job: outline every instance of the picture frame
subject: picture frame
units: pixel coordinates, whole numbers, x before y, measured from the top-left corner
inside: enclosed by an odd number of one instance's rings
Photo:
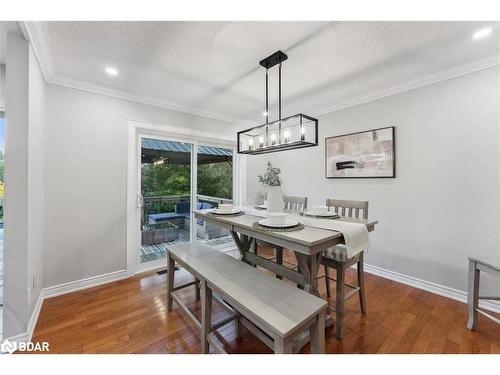
[[[325,138],[325,178],[330,179],[363,178],[396,178],[396,167],[395,126],[389,126],[357,132],[339,135]]]

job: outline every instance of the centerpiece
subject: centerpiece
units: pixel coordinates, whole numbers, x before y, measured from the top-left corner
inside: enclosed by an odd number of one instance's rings
[[[267,163],[266,172],[262,175],[258,175],[258,181],[266,187],[268,188],[267,197],[267,212],[282,212],[284,207],[283,193],[281,187],[281,180],[279,176],[281,171],[278,167],[273,167],[272,163],[269,160]]]

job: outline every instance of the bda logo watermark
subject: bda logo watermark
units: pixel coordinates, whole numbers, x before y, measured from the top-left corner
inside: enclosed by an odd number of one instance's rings
[[[11,354],[17,351],[24,352],[34,352],[38,351],[43,352],[49,352],[49,342],[13,342],[7,339],[2,343],[0,345],[0,353],[9,353]]]

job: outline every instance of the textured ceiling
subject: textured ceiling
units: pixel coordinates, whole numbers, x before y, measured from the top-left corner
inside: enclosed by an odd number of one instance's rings
[[[54,80],[121,93],[190,111],[261,123],[264,104],[264,70],[258,64],[259,60],[281,48],[290,57],[283,65],[283,115],[303,112],[313,116],[371,95],[432,78],[463,67],[497,59],[500,55],[500,28],[495,29],[489,37],[478,41],[472,39],[473,32],[486,25],[497,27],[497,24],[481,22],[170,22],[48,22],[36,25],[40,35],[35,39],[43,42],[44,54],[48,55]],[[119,69],[119,76],[110,77],[103,70],[109,65]],[[278,91],[274,74],[271,78],[271,98],[273,102]],[[273,106],[271,113],[273,118],[276,112]]]

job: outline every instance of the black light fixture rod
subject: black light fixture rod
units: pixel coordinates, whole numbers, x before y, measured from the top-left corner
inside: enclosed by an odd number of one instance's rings
[[[281,108],[281,69],[282,65],[283,64],[279,63],[278,68],[278,75],[279,77],[278,82],[279,80],[278,89],[278,118],[280,122],[279,121],[278,131],[278,135],[279,141],[281,144],[281,134],[282,128],[281,121],[282,117]]]
[[[266,124],[270,123],[269,122],[269,108],[268,91],[268,70],[266,67],[266,110],[265,108],[266,114]]]
[[[279,105],[279,120],[283,119],[282,118],[282,112],[281,108],[282,103],[281,92],[281,72],[282,64],[280,63],[278,68],[279,70]]]

